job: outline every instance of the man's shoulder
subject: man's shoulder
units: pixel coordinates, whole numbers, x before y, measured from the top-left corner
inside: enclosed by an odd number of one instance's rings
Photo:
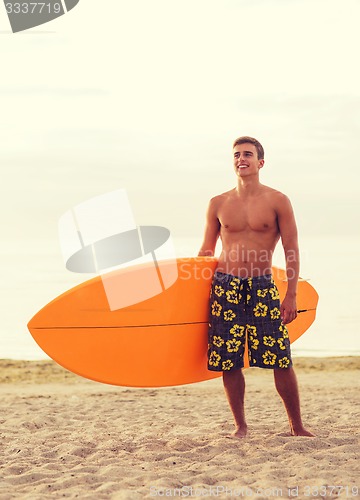
[[[210,204],[213,205],[219,205],[229,198],[233,193],[234,189],[227,191],[218,195],[216,195],[210,199]]]
[[[271,187],[264,185],[262,185],[262,189],[263,193],[264,194],[270,198],[275,202],[280,203],[285,203],[289,202],[289,199],[287,195],[280,191]]]

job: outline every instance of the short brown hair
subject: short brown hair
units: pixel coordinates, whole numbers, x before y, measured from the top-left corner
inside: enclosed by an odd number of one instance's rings
[[[259,161],[260,160],[264,159],[264,150],[262,144],[254,138],[247,136],[243,136],[236,139],[233,144],[233,149],[238,145],[242,144],[247,143],[253,144],[256,148]]]

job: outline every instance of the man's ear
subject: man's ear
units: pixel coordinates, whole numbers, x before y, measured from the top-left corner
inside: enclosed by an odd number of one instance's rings
[[[260,169],[264,166],[265,160],[263,159],[259,161],[259,169]]]

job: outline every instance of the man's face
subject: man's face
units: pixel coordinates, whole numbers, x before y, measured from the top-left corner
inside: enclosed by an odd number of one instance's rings
[[[236,145],[233,151],[234,166],[235,172],[239,177],[243,177],[251,175],[258,174],[259,170],[264,164],[264,160],[259,160],[258,157],[256,148],[253,144],[249,143],[244,143],[239,145]]]

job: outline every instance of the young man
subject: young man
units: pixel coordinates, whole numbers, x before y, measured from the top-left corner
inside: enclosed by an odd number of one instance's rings
[[[210,308],[208,370],[222,371],[225,391],[234,417],[236,429],[233,436],[240,438],[247,436],[247,427],[244,410],[245,381],[242,371],[245,347],[247,342],[250,365],[265,368],[273,368],[276,388],[284,403],[288,416],[292,436],[313,436],[302,424],[297,382],[291,359],[290,346],[286,325],[297,317],[296,293],[299,274],[299,254],[296,223],[289,199],[283,194],[260,183],[259,172],[264,164],[264,149],[256,139],[247,136],[236,139],[233,146],[233,157],[235,173],[237,177],[237,187],[211,199],[208,210],[204,240],[198,256],[213,256],[219,235],[222,242],[222,250],[211,287]],[[276,245],[280,237],[284,248],[288,283],[286,295],[280,307],[278,291],[271,275],[272,257]]]

